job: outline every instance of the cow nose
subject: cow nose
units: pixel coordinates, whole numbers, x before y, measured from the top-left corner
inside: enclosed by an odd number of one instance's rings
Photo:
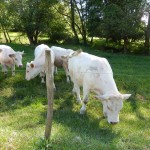
[[[19,65],[20,69],[23,65]]]
[[[114,125],[118,123],[119,122],[109,122]]]

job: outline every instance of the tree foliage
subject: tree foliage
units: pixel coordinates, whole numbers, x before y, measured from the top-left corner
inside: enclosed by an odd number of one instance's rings
[[[36,44],[38,39],[38,35],[46,28],[48,28],[48,23],[53,17],[52,11],[50,11],[51,8],[54,3],[54,1],[42,0],[23,0],[25,1],[19,0],[13,0],[11,1],[10,2],[10,10],[12,10],[12,12],[13,16],[17,16],[14,19],[14,27],[18,30],[26,33],[29,40],[31,44]]]
[[[133,0],[135,1],[125,0],[120,1],[112,0],[1,0],[0,6],[1,6],[0,13],[0,26],[4,33],[7,42],[9,35],[6,29],[15,29],[15,31],[26,33],[29,40],[30,44],[36,44],[38,41],[39,34],[43,34],[47,35],[51,42],[55,42],[61,41],[65,42],[69,41],[77,43],[84,43],[85,45],[90,42],[89,39],[90,37],[92,45],[93,37],[107,38],[107,42],[110,39],[117,44],[121,45],[123,40],[123,46],[122,50],[125,54],[128,50],[128,47],[132,41],[138,40],[145,37],[145,44],[144,44],[146,51],[150,51],[149,41],[150,39],[150,25],[149,20],[147,27],[141,20],[143,14],[147,14],[149,17],[150,4],[149,0]]]

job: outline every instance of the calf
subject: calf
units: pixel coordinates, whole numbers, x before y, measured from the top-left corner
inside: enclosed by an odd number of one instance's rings
[[[74,88],[73,91],[76,92],[77,96],[77,101],[81,103],[80,92],[80,88],[82,85],[83,89],[83,96],[82,107],[80,110],[81,115],[85,112],[86,108],[86,104],[88,101],[88,96],[90,91],[93,91],[96,95],[96,97],[102,101],[103,106],[103,110],[104,116],[106,116],[108,122],[114,124],[118,122],[119,122],[119,113],[123,106],[123,101],[131,96],[131,94],[121,94],[118,90],[115,82],[113,77],[113,73],[109,63],[108,62],[105,58],[98,57],[87,53],[81,52],[74,52],[73,54],[65,56],[63,56],[63,59],[67,59],[68,61],[68,66],[69,72],[71,79],[74,84]]]
[[[35,54],[34,52],[35,57],[34,60],[29,63],[30,62],[27,62],[26,67],[26,74],[25,78],[26,80],[30,80],[36,77],[39,73],[43,76],[43,74],[45,75],[45,50],[50,50],[51,52],[51,60],[52,72],[52,76],[53,78],[54,68],[54,56],[55,58],[53,51],[51,51],[49,47],[47,45],[43,44],[40,45],[35,48]],[[44,79],[42,79],[42,82],[44,82]],[[54,87],[55,89],[55,84]]]
[[[3,71],[6,77],[7,75],[8,70],[7,69],[8,67],[11,68],[12,72],[12,76],[15,76],[15,64],[17,67],[21,67],[23,66],[22,61],[22,56],[24,53],[24,51],[20,52],[21,51],[17,51],[17,52],[13,50],[10,46],[4,45],[0,45],[0,62],[2,66],[2,73]]]

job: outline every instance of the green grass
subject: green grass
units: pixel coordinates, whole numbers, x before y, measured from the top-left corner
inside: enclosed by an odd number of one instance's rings
[[[98,101],[94,99],[94,95],[90,93],[90,100],[87,106],[87,111],[85,115],[80,115],[79,112],[81,105],[76,103],[76,98],[71,92],[72,88],[72,84],[66,83],[65,73],[64,73],[63,69],[59,69],[58,75],[55,75],[55,82],[57,90],[54,95],[54,108],[52,132],[51,139],[49,142],[44,139],[47,105],[46,90],[46,85],[41,85],[39,76],[30,81],[25,81],[25,65],[27,61],[32,61],[34,48],[28,45],[10,44],[16,50],[24,50],[25,54],[23,60],[24,67],[21,69],[16,67],[16,76],[11,78],[11,72],[9,71],[8,77],[4,78],[3,74],[0,75],[0,149],[3,150],[9,149],[14,150],[46,150],[44,149],[62,150],[125,150],[129,149],[134,150],[146,150],[150,149],[150,91],[149,93],[150,85],[150,58],[145,56],[140,56],[128,55],[105,53],[91,48],[71,45],[63,45],[63,47],[70,48],[75,50],[81,48],[90,53],[107,58],[111,65],[114,73],[114,77],[119,90],[123,93],[131,93],[132,97],[128,100],[124,102],[124,106],[120,113],[120,122],[116,125],[108,124],[106,118],[103,118],[102,108],[102,104]]]

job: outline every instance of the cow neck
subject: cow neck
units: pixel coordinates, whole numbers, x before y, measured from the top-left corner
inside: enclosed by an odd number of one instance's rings
[[[35,67],[40,67],[45,65],[45,56],[41,56],[39,57],[32,62],[35,64]]]

